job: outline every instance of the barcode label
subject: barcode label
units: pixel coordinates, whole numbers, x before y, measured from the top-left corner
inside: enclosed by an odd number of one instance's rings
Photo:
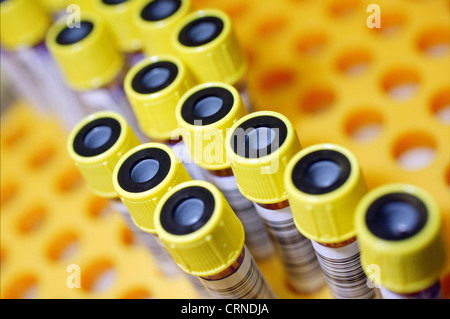
[[[310,240],[304,237],[298,230],[295,225],[290,207],[276,210],[266,209],[256,204],[255,206],[264,223],[266,228],[274,243],[278,253],[285,267],[289,282],[292,287],[298,291],[307,293],[316,291],[324,285],[324,278],[315,254],[315,252]]]
[[[323,271],[328,285],[333,296],[338,299],[370,299],[375,297],[375,289],[371,288],[367,285],[367,278],[362,268],[360,261],[360,254],[358,245],[356,240],[346,246],[335,248],[327,247],[312,241],[318,260]]]
[[[265,229],[264,225],[255,208],[253,203],[242,195],[239,190],[234,176],[219,177],[207,172],[207,179],[220,190],[235,213],[243,225],[245,233],[245,242],[252,255],[255,259],[260,260],[270,257],[275,252],[270,238]]]
[[[270,288],[245,245],[244,246],[244,256],[241,265],[231,274],[221,279],[213,279],[199,278],[205,286],[215,298],[226,299],[273,299],[277,298],[271,288]]]

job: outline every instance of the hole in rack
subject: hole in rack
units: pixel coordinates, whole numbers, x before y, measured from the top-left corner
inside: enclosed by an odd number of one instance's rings
[[[273,70],[268,72],[262,79],[260,83],[260,89],[264,92],[271,92],[283,88],[290,86],[295,80],[295,73],[290,69],[279,69]]]
[[[440,121],[445,124],[450,125],[450,89],[444,89],[436,94],[431,103],[431,109],[436,118]]]
[[[446,171],[445,176],[445,180],[448,188],[449,187],[450,189],[450,164],[449,164]]]
[[[323,50],[327,43],[327,38],[324,34],[318,33],[313,33],[307,35],[299,40],[295,45],[295,50],[304,55],[310,56],[314,56],[319,54]]]
[[[139,287],[130,290],[121,296],[120,299],[147,299],[152,298],[152,296],[146,288],[143,288]]]
[[[286,18],[284,17],[274,17],[269,20],[267,20],[261,23],[257,31],[259,36],[262,37],[274,36],[281,33],[282,31],[286,26]]]
[[[421,132],[415,132],[403,136],[394,144],[393,153],[398,165],[403,169],[411,171],[423,169],[430,165],[434,159],[436,154],[436,145],[433,139],[428,134]]]
[[[42,168],[46,165],[53,159],[55,155],[55,151],[53,147],[47,146],[45,146],[38,150],[30,157],[29,164],[32,169],[38,169]]]
[[[358,10],[360,6],[360,2],[356,0],[339,0],[334,2],[330,7],[330,11],[333,16],[340,18],[344,18],[348,17],[353,14]]]
[[[112,210],[109,201],[106,199],[96,196],[93,195],[92,198],[89,199],[87,203],[87,210],[88,216],[95,219],[103,217],[111,214]]]
[[[249,7],[247,3],[241,3],[243,2],[239,3],[236,3],[225,8],[224,10],[229,16],[232,20],[235,20],[241,17],[245,17],[249,10]]]
[[[25,125],[21,125],[20,123],[9,128],[2,131],[3,142],[6,148],[11,148],[23,141],[28,133]]]
[[[34,232],[41,228],[44,222],[47,212],[46,208],[40,204],[36,204],[31,207],[26,211],[19,220],[18,227],[19,231],[24,234]]]
[[[450,52],[450,31],[448,27],[446,29],[445,27],[441,28],[437,27],[438,28],[431,29],[425,32],[419,37],[418,42],[418,47],[422,52],[431,57],[440,57],[446,55]]]
[[[135,243],[135,239],[133,233],[127,225],[123,225],[123,226],[120,231],[120,237],[121,241],[126,245],[124,246],[130,246],[134,244]]]
[[[4,298],[9,299],[32,299],[37,297],[38,293],[38,281],[35,275],[29,274],[23,274],[14,280],[11,285],[7,288],[5,293]]]
[[[14,199],[17,195],[18,188],[16,183],[10,182],[6,182],[1,184],[0,189],[0,207],[4,207]]]
[[[360,75],[368,69],[371,59],[370,55],[367,51],[363,50],[354,50],[348,52],[344,54],[338,59],[337,63],[337,67],[340,72],[348,76],[355,76]]]
[[[392,36],[397,34],[401,29],[406,22],[406,20],[403,14],[399,12],[383,12],[382,10],[381,17],[381,28],[375,28],[369,29],[374,31],[378,34],[384,36]]]
[[[379,136],[383,126],[383,118],[381,114],[373,110],[360,110],[351,115],[348,119],[345,125],[345,130],[347,134],[355,140],[359,142],[370,142],[374,140]]]
[[[98,293],[103,292],[107,290],[113,285],[116,280],[116,271],[112,262],[103,258],[92,263],[83,269],[83,275],[81,278],[81,287],[86,291]]]
[[[47,253],[48,258],[53,261],[57,261],[66,260],[70,258],[75,255],[79,245],[79,239],[78,234],[72,231],[68,231],[55,237],[48,246]]]
[[[60,192],[64,193],[72,191],[79,187],[83,184],[83,179],[80,172],[79,171],[76,167],[70,167],[72,168],[68,169],[58,178],[57,183],[57,188]]]
[[[393,99],[399,101],[404,101],[410,99],[417,92],[419,84],[420,79],[418,73],[412,70],[408,69],[398,69],[388,73],[384,78],[382,82],[382,87],[385,92]]]
[[[331,108],[336,98],[334,93],[332,90],[325,88],[316,88],[309,91],[302,97],[300,106],[303,111],[307,113],[316,114],[321,113]]]

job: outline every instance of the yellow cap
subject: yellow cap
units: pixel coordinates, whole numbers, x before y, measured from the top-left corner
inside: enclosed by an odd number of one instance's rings
[[[197,78],[199,82],[219,81],[228,83],[234,85],[240,81],[244,76],[248,67],[248,62],[243,50],[238,41],[233,31],[231,20],[224,12],[213,9],[207,9],[190,13],[177,25],[172,35],[172,42],[177,52],[181,56]]]
[[[83,14],[86,12],[95,12],[95,10],[93,4],[93,0],[76,0],[75,2],[73,1],[69,1],[71,2],[79,5],[81,10],[82,15]]]
[[[1,2],[0,18],[1,28],[1,43],[3,47],[12,50],[22,47],[27,47],[37,45],[45,39],[45,35],[51,23],[51,18],[45,9],[36,0],[7,0]]]
[[[124,89],[138,120],[141,130],[152,139],[161,141],[170,140],[174,132],[178,125],[175,115],[175,111],[177,103],[184,93],[195,85],[194,79],[181,60],[174,56],[162,55],[147,58],[141,61],[129,70],[124,81]]]
[[[123,1],[119,2],[99,0],[93,0],[92,6],[95,10],[104,20],[108,24],[109,28],[115,37],[120,47],[123,52],[135,52],[141,49],[142,43],[138,30],[133,21],[133,10],[137,1],[131,0]]]
[[[191,8],[191,4],[190,0],[142,0],[134,7],[133,14],[133,21],[141,35],[144,52],[149,56],[163,54],[175,54],[175,50],[171,42],[171,35],[177,23],[188,14]]]
[[[290,159],[302,148],[294,127],[287,117],[277,112],[269,111],[260,111],[246,115],[235,123],[228,131],[225,143],[227,157],[231,165],[241,193],[249,200],[262,204],[269,204],[278,203],[287,200],[287,194],[284,183],[284,171]]]
[[[187,92],[180,100],[177,106],[176,112],[176,116],[184,141],[190,152],[193,160],[199,166],[208,170],[221,170],[231,167],[226,157],[225,146],[225,142],[227,130],[239,119],[248,114],[237,89],[230,85],[222,82],[210,82],[197,85]]]
[[[446,250],[442,234],[441,215],[438,207],[433,198],[423,190],[412,185],[402,184],[387,184],[371,191],[359,202],[355,219],[363,269],[367,271],[370,264],[378,267],[379,283],[391,291],[398,293],[414,293],[429,287],[437,281],[444,267],[446,256]]]
[[[202,181],[189,181],[176,186],[165,195],[158,204],[155,216],[155,223],[157,234],[181,269],[192,275],[199,276],[209,276],[217,274],[225,270],[233,264],[241,253],[244,246],[245,236],[242,224],[231,208],[221,192],[213,184]]]
[[[86,12],[82,15],[80,24],[81,28],[75,27],[71,28],[67,26],[66,18],[62,18],[51,27],[47,35],[47,45],[51,53],[59,65],[69,85],[76,90],[89,90],[98,88],[107,85],[119,75],[124,65],[124,58],[104,22],[100,17],[94,14]]]
[[[132,148],[140,144],[139,140],[127,123],[124,117],[118,113],[109,111],[101,111],[92,114],[86,117],[75,126],[71,132],[68,139],[68,150],[69,154],[90,188],[94,193],[102,197],[109,198],[117,198],[118,196],[113,186],[112,179],[113,170],[121,157]]]
[[[120,159],[115,168],[113,174],[113,184],[116,191],[130,213],[135,224],[142,230],[146,232],[155,233],[154,216],[156,206],[162,196],[175,186],[183,182],[191,180],[190,176],[181,162],[169,147],[160,143],[146,143],[133,148]]]
[[[304,236],[317,242],[327,244],[340,243],[352,238],[357,234],[354,224],[354,216],[357,204],[367,191],[358,161],[349,150],[341,146],[333,144],[318,144],[306,148],[302,150],[292,158],[285,172],[285,182],[289,200],[296,226]]]

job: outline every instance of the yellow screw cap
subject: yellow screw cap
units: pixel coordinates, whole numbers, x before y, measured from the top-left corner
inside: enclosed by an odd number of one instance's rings
[[[109,31],[104,21],[98,16],[89,12],[83,12],[79,27],[69,26],[67,24],[66,18],[62,18],[51,27],[47,35],[47,45],[50,51],[59,65],[69,85],[76,90],[89,90],[98,88],[107,85],[119,75],[124,65],[124,58]]]
[[[45,35],[51,23],[51,18],[47,12],[37,1],[29,0],[1,1],[0,19],[1,27],[1,34],[0,32],[2,46],[8,49],[13,50],[23,47],[28,47],[36,45],[43,41],[45,39]]]
[[[157,234],[181,269],[192,275],[199,276],[210,276],[222,272],[233,264],[240,254],[244,246],[245,236],[242,224],[231,208],[221,192],[213,184],[203,181],[189,181],[176,186],[165,195],[158,204],[155,216],[155,223]]]
[[[79,5],[82,11],[82,15],[83,14],[86,12],[95,12],[95,11],[92,0],[79,0],[75,3]]]
[[[69,154],[82,175],[93,192],[98,195],[105,198],[117,198],[118,196],[113,186],[112,175],[115,167],[120,158],[132,148],[140,144],[138,139],[133,131],[128,125],[124,117],[116,112],[106,111],[102,111],[91,114],[78,123],[71,132],[68,139],[68,150]]]
[[[174,131],[178,126],[175,114],[176,106],[178,101],[182,96],[186,92],[195,85],[194,78],[181,60],[174,56],[161,55],[147,58],[141,61],[129,70],[124,81],[124,86],[126,94],[135,113],[142,131],[152,139],[160,141],[170,140]]]
[[[71,1],[67,0],[39,0],[39,1],[43,7],[47,9],[49,13],[54,13],[65,8],[69,5]]]
[[[213,9],[207,9],[193,12],[186,16],[176,27],[172,35],[172,42],[179,56],[183,58],[198,80],[200,82],[220,81],[234,85],[238,83],[244,76],[248,67],[248,62],[242,48],[239,43],[233,31],[231,19],[224,12]]]
[[[349,150],[341,146],[333,144],[318,144],[306,148],[297,153],[291,160],[285,172],[285,183],[296,226],[304,236],[317,242],[327,244],[340,243],[352,238],[357,234],[354,224],[354,216],[357,204],[367,191],[358,161]]]
[[[133,21],[133,10],[137,1],[123,1],[119,2],[99,0],[94,0],[92,5],[95,10],[104,20],[108,24],[109,28],[115,37],[120,47],[123,52],[135,52],[141,49],[142,43],[138,30]]]
[[[174,152],[166,145],[158,143],[146,143],[133,148],[120,159],[115,168],[113,174],[113,184],[116,191],[130,213],[133,220],[140,229],[146,232],[155,233],[154,216],[156,206],[162,196],[175,186],[183,182],[191,180],[190,176],[181,162],[176,156]]]
[[[437,281],[445,265],[446,251],[442,234],[441,219],[439,208],[431,196],[423,190],[412,185],[402,184],[389,184],[377,188],[369,192],[359,203],[355,219],[363,269],[367,272],[369,266],[374,265],[378,267],[380,284],[392,291],[398,293],[414,293],[429,287]]]
[[[264,204],[278,203],[287,200],[287,194],[284,183],[284,171],[290,159],[302,148],[294,127],[287,117],[277,112],[269,111],[260,111],[246,115],[235,123],[228,132],[226,138],[226,154],[235,175],[239,189],[246,198],[257,203]]]
[[[171,35],[177,23],[188,14],[191,8],[191,4],[190,0],[142,0],[134,7],[133,14],[133,21],[141,35],[144,52],[149,56],[163,54],[175,54],[175,50],[171,42]]]
[[[225,142],[227,130],[239,119],[248,114],[237,89],[231,85],[221,82],[210,82],[198,85],[187,92],[180,100],[177,106],[176,113],[176,118],[181,129],[181,133],[195,163],[208,170],[219,170],[229,168],[230,164],[227,160],[225,150]]]

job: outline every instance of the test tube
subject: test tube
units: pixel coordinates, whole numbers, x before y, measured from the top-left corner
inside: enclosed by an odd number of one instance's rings
[[[140,145],[140,142],[122,115],[118,113],[110,111],[99,111],[88,116],[81,121],[71,132],[68,139],[68,152],[87,184],[90,190],[95,194],[100,197],[108,199],[112,208],[122,216],[126,224],[132,233],[136,243],[143,245],[148,248],[155,257],[160,256],[161,247],[151,234],[142,231],[137,227],[125,205],[121,201],[113,185],[113,175],[114,169],[121,157],[134,147]]]
[[[324,286],[324,279],[312,246],[310,240],[304,237],[295,226],[284,183],[284,172],[287,164],[291,157],[301,149],[301,144],[293,127],[288,118],[278,112],[268,111],[260,111],[244,116],[233,124],[226,137],[226,153],[236,178],[239,189],[246,198],[252,201],[275,245],[276,252],[278,253],[286,271],[288,283],[296,292],[309,293],[317,291]]]
[[[205,170],[206,179],[217,187],[224,195],[231,207],[243,224],[245,232],[246,245],[255,259],[260,260],[273,256],[273,246],[261,220],[254,207],[253,203],[242,195],[239,190],[230,165],[226,159],[224,142],[227,130],[231,125],[248,113],[238,92],[232,85],[220,82],[209,82],[195,86],[184,94],[179,101],[175,114],[184,140],[190,152],[195,164],[201,167]]]
[[[126,70],[126,65],[124,56],[117,45],[104,20],[98,15],[91,12],[83,11],[78,25],[70,24],[63,18],[54,23],[48,32],[46,41],[50,51],[57,62],[69,86],[78,93],[85,105],[87,114],[103,110],[113,111],[122,114],[141,140],[146,140],[140,131],[135,117],[123,89],[123,80]]]
[[[191,0],[142,0],[134,6],[133,15],[133,21],[137,28],[142,40],[144,53],[148,56],[167,54],[174,55],[175,51],[170,39],[175,25],[185,16],[191,11]]]
[[[115,189],[121,200],[129,212],[134,223],[138,227],[144,232],[153,236],[162,249],[153,252],[158,253],[157,257],[164,272],[170,274],[177,274],[181,271],[176,265],[173,259],[157,237],[156,230],[154,224],[154,217],[156,206],[162,196],[175,186],[186,181],[191,180],[191,178],[181,162],[169,147],[160,143],[145,143],[132,149],[123,155],[115,167],[113,174],[113,184]],[[201,298],[206,296],[205,290],[196,277],[188,276]]]
[[[220,82],[224,82],[234,86],[240,93],[245,105],[249,112],[253,109],[252,102],[248,93],[246,75],[248,68],[248,63],[247,58],[242,48],[235,35],[230,17],[222,11],[214,9],[207,9],[188,13],[176,26],[171,36],[172,44],[175,49],[177,54],[181,57],[192,71],[199,83],[216,81]]]
[[[124,55],[129,67],[131,67],[144,58],[144,55],[142,51],[142,43],[139,31],[133,20],[133,10],[137,2],[136,0],[92,0],[92,6],[94,9],[105,21],[118,43],[119,47]]]
[[[250,253],[245,246],[245,234],[242,224],[231,208],[221,192],[211,183],[204,181],[189,181],[173,187],[161,200],[157,205],[155,217],[155,226],[159,237],[175,260],[180,268],[187,273],[198,277],[205,287],[215,298],[230,299],[272,299],[277,297],[267,283]]]
[[[71,129],[84,116],[81,102],[69,88],[65,86],[60,73],[45,45],[45,35],[51,24],[51,15],[37,1],[27,0],[4,0],[0,2],[1,8],[1,47],[2,67],[13,84],[18,90],[21,96],[25,98],[42,113],[46,115],[54,115],[60,118],[67,129]]]
[[[136,115],[141,130],[151,140],[163,143],[171,147],[183,163],[193,179],[204,179],[204,174],[203,170],[193,163],[185,144],[180,138],[180,136],[176,131],[178,126],[175,114],[176,106],[178,101],[184,93],[190,89],[196,83],[192,75],[181,60],[175,56],[165,55],[159,55],[146,58],[130,69],[127,73],[124,82],[124,86],[127,97]]]
[[[387,184],[374,189],[365,195],[358,205],[355,220],[358,239],[361,251],[361,260],[364,270],[375,286],[379,287],[382,298],[387,299],[441,299],[442,295],[439,278],[445,265],[446,257],[446,249],[442,234],[441,217],[440,211],[434,199],[426,192],[420,188],[412,185],[394,183],[396,184]]]
[[[337,299],[367,299],[374,298],[376,291],[367,284],[367,278],[361,266],[360,259],[360,253],[356,236],[356,229],[354,223],[354,217],[357,203],[367,191],[359,164],[354,155],[344,147],[333,144],[318,144],[306,148],[297,153],[290,161],[285,172],[285,182],[289,200],[292,208],[295,224],[301,233],[312,241],[318,259],[333,297]]]
[[[43,8],[45,8],[48,12],[50,14],[56,19],[62,16],[65,12],[66,7],[70,4],[71,0],[38,0]]]

